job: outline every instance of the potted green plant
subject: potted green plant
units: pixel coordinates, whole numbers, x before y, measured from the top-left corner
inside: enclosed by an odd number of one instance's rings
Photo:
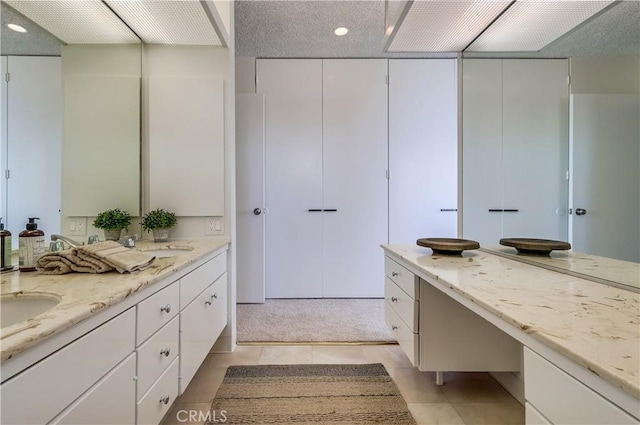
[[[144,230],[153,232],[154,240],[156,242],[164,242],[168,240],[170,228],[176,225],[177,219],[175,213],[166,211],[160,208],[158,208],[149,212],[142,217],[141,224]]]
[[[129,213],[118,208],[107,210],[99,213],[93,222],[93,226],[104,230],[106,240],[119,240],[122,229],[127,229],[131,221],[131,217]]]

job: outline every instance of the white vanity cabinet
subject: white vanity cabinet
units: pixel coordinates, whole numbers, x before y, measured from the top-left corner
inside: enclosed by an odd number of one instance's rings
[[[65,342],[53,349],[49,340],[33,348],[39,350],[41,357],[27,363],[14,375],[3,382],[0,388],[1,410],[0,423],[8,424],[158,424],[167,413],[178,396],[187,386],[227,324],[227,256],[225,250],[219,250],[217,255],[199,260],[173,275],[169,275],[152,286],[132,295],[56,336]]]
[[[521,344],[485,320],[479,319],[477,315],[455,301],[390,257],[385,256],[385,319],[411,363],[422,371],[521,371]]]
[[[530,349],[525,347],[524,352],[525,377],[526,425],[541,424],[579,424],[584,425],[591,424],[595,425],[602,424],[639,424],[640,422],[625,412],[607,399]],[[640,415],[640,406],[637,411]]]
[[[227,289],[226,254],[221,254],[213,260],[200,267],[190,274],[181,279],[180,316],[180,368],[179,393],[182,394],[185,390],[206,356],[227,323]],[[204,289],[200,290],[204,285]]]
[[[133,353],[135,345],[135,309],[131,308],[98,327],[85,335],[3,383],[1,387],[1,423],[6,424],[41,424],[48,423],[122,361]],[[122,403],[114,404],[104,420],[113,423],[118,423],[118,418],[127,417],[133,421],[129,414],[135,410],[135,399],[131,398]],[[129,375],[129,380],[118,375],[117,382],[125,386],[119,390],[130,393],[134,387],[134,375]],[[90,423],[94,420],[79,414],[80,419]]]

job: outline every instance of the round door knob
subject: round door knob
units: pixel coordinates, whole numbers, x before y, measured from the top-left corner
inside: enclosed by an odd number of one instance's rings
[[[586,209],[581,208],[577,208],[575,211],[576,215],[577,215],[581,216],[586,214],[587,213]]]
[[[263,211],[259,208],[255,208],[253,211],[253,214],[256,215],[260,215],[262,212]]]

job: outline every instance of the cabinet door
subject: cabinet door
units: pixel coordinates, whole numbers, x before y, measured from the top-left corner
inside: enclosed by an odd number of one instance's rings
[[[135,404],[136,385],[134,378],[136,374],[136,354],[132,353],[131,355],[63,412],[51,424],[61,425],[66,424],[132,424],[135,420]]]
[[[179,393],[182,394],[188,385],[227,323],[227,274],[225,273],[218,280],[205,290],[190,304],[180,313],[180,353],[179,357],[180,367],[180,380]]]
[[[149,193],[150,209],[163,208],[174,212],[179,216],[224,216],[224,81],[217,77],[190,77],[156,76],[149,78]]]
[[[463,60],[463,226],[462,231],[465,238],[476,240],[483,244],[497,244],[502,234],[502,221],[503,213],[488,211],[492,209],[503,209],[502,188],[503,177],[502,166],[502,60]]]
[[[458,115],[456,62],[452,59],[429,59],[411,60],[389,60],[389,243],[414,243],[419,237],[457,237],[457,155]]]
[[[388,107],[386,78],[387,74],[387,61],[383,59],[338,59],[323,61],[323,210],[323,236],[322,240],[324,265],[323,297],[382,297],[384,293],[384,283],[379,277],[384,273],[383,264],[379,259],[379,245],[388,241],[388,183],[386,176],[388,155],[387,116]]]
[[[568,116],[569,112],[568,93],[568,61],[564,59],[547,59],[537,60],[529,59],[515,60],[503,60],[503,136],[504,208],[518,209],[518,213],[503,213],[503,237],[528,237],[567,240],[568,181],[566,174],[568,170]]]
[[[322,213],[314,210],[322,210],[322,61],[318,59],[290,60],[256,60],[257,92],[265,95],[265,133],[266,189],[265,198],[268,212],[266,216],[265,279],[266,298],[309,298],[322,297]]]

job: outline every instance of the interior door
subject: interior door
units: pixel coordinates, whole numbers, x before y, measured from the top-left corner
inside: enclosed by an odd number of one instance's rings
[[[322,195],[322,59],[263,59],[256,61],[257,93],[265,94],[265,141],[266,183],[265,200],[270,213],[266,217],[265,286],[265,298],[322,298],[323,264],[322,235],[323,229]]]
[[[638,123],[640,108],[638,95],[606,94],[573,94],[572,99],[572,129],[571,133],[572,155],[572,213],[571,217],[572,246],[575,251],[636,262],[640,262],[640,193],[639,189],[640,175],[640,129]]]
[[[322,91],[323,95],[323,175],[324,199],[323,203],[324,229],[322,243],[324,251],[324,297],[382,297],[384,292],[384,281],[380,278],[384,273],[380,245],[388,241],[388,182],[386,178],[388,152],[387,113],[388,109],[386,80],[387,72],[387,59],[336,59],[323,61]]]
[[[237,244],[237,303],[264,303],[265,297],[265,248],[264,155],[264,94],[236,94],[236,186]]]
[[[504,210],[515,209],[519,211],[503,213],[503,237],[532,237],[567,241],[568,237],[567,211],[568,207],[568,183],[567,176],[569,156],[569,114],[568,59],[510,59],[503,61],[503,132]]]
[[[60,232],[61,173],[62,129],[63,119],[61,61],[59,57],[18,57],[10,56],[8,60],[9,83],[7,85],[8,103],[7,110],[7,122],[2,124],[7,127],[7,161],[10,174],[7,184],[7,206],[6,227],[16,235],[23,229],[28,217],[40,217],[38,228],[43,230],[47,235]],[[17,247],[18,237],[13,237],[14,247]]]
[[[416,239],[423,237],[457,237],[457,177],[458,113],[456,59],[398,59],[389,61],[389,243],[415,243]],[[438,184],[425,184],[426,180]]]

